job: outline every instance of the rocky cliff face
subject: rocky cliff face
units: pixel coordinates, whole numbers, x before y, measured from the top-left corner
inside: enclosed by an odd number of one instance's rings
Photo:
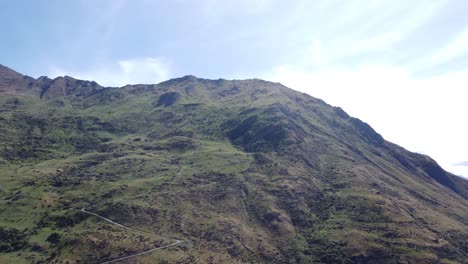
[[[384,139],[366,123],[320,100],[275,83],[258,80],[209,80],[188,76],[153,85],[130,85],[120,88],[101,87],[96,83],[67,77],[34,79],[0,67],[0,231],[7,234],[0,239],[0,261],[28,261],[97,263],[147,249],[154,243],[171,244],[164,237],[177,237],[189,242],[133,259],[139,263],[336,263],[462,263],[467,259],[468,213],[468,182],[445,171],[429,157],[410,152]],[[130,227],[155,234],[149,237],[111,225],[79,210],[83,207]]]

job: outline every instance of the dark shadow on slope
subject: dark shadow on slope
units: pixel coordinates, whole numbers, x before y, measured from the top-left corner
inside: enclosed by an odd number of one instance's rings
[[[225,122],[223,126],[227,136],[231,142],[249,152],[274,150],[279,151],[288,145],[300,143],[304,137],[306,133],[299,123],[296,116],[285,106],[279,104],[275,104],[263,109],[248,111],[242,111],[242,115],[235,119]],[[249,112],[249,116],[244,114]]]

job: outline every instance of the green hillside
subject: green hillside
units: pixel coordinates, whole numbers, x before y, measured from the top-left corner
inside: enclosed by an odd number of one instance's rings
[[[117,263],[468,263],[468,181],[446,172],[429,157],[413,153],[385,140],[367,124],[320,100],[275,83],[258,80],[209,80],[188,76],[153,85],[131,85],[119,88],[100,87],[97,83],[67,77],[34,79],[0,66],[0,263],[99,263],[173,243],[180,239],[182,243],[124,260]],[[84,212],[82,208],[131,228],[126,229]]]

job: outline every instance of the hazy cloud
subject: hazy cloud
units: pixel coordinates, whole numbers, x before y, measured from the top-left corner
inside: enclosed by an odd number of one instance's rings
[[[254,1],[250,0],[204,0],[202,1],[195,1],[199,4],[201,4],[202,8],[205,12],[205,14],[210,15],[221,15],[227,12],[231,12],[234,10],[239,11],[250,14],[254,14],[265,11],[273,1],[274,0],[258,0]]]
[[[468,161],[464,161],[462,162],[461,162],[453,164],[455,166],[467,166],[468,168]]]
[[[347,53],[369,52],[373,50],[386,49],[402,41],[415,31],[427,23],[440,9],[444,5],[445,1],[436,1],[426,2],[423,6],[416,1],[408,5],[395,4],[394,2],[389,2],[375,1],[381,5],[371,5],[367,8],[363,8],[364,13],[359,12],[355,18],[363,19],[367,19],[368,22],[357,21],[353,21],[359,33],[355,35],[355,42],[348,48]],[[361,1],[360,6],[365,5]],[[350,35],[354,34],[351,30]],[[361,27],[365,29],[361,31]]]
[[[426,68],[439,65],[453,60],[464,55],[468,55],[468,28],[463,31],[464,32],[459,33],[456,37],[451,40],[443,47],[417,61],[416,65],[419,67]]]
[[[53,77],[59,76],[68,75],[81,79],[89,80],[93,80],[104,86],[122,86],[128,84],[135,84],[140,83],[151,84],[160,82],[169,79],[171,75],[170,68],[170,64],[166,59],[160,58],[138,58],[125,60],[121,60],[115,63],[104,64],[90,69],[82,70],[68,70],[55,67],[51,67],[48,74]]]

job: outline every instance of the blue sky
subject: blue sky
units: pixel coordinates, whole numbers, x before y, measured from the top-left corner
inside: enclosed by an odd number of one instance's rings
[[[401,0],[300,0],[292,1],[270,0],[193,0],[150,1],[146,0],[120,0],[34,1],[19,0],[0,2],[0,22],[3,27],[0,45],[0,63],[33,77],[67,75],[85,79],[91,79],[108,86],[120,86],[130,83],[156,83],[169,78],[190,74],[205,78],[261,78],[282,83],[290,87],[323,99],[368,122],[386,138],[411,150],[430,155],[448,170],[460,175],[468,176],[468,128],[465,121],[468,111],[467,94],[468,74],[468,1],[449,0],[413,1]]]

